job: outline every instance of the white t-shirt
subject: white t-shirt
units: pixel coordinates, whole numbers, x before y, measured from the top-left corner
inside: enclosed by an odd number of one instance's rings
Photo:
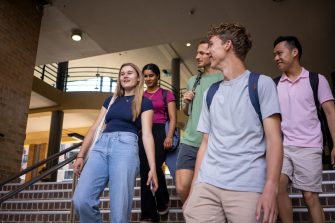
[[[266,164],[265,155],[266,147],[263,127],[255,110],[251,103],[249,95],[248,82],[250,71],[245,71],[242,75],[230,81],[223,81],[214,95],[209,112],[206,101],[207,92],[205,92],[202,109],[197,130],[203,133],[209,133],[208,147],[199,172],[198,182],[204,182],[220,188],[239,191],[258,192],[262,192],[266,178]],[[268,117],[274,114],[280,113],[279,103],[275,84],[271,78],[261,75],[258,81],[258,92],[261,111],[263,120]]]

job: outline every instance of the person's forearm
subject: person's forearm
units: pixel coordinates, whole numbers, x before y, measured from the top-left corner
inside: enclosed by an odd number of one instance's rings
[[[192,182],[192,186],[193,185],[198,177],[198,176],[200,169],[203,158],[205,153],[207,149],[208,143],[208,134],[203,134],[203,138],[201,144],[197,153],[196,162],[195,167],[194,174]]]
[[[189,108],[189,104],[191,104],[189,102],[185,103],[184,101],[183,112],[184,114],[188,116],[189,116],[188,112]]]
[[[283,158],[283,149],[282,140],[280,136],[277,136],[277,137],[273,139],[269,142],[267,144],[266,163],[267,161],[267,176],[266,185],[271,185],[277,188],[279,183],[280,176],[282,168]]]
[[[172,138],[173,138],[174,131],[176,127],[176,121],[175,116],[174,118],[170,118],[169,130],[168,131],[167,137]]]
[[[328,126],[332,139],[333,142],[335,142],[335,115],[333,115],[328,118],[327,119]]]
[[[325,114],[326,114],[327,122],[328,126],[332,139],[333,142],[335,142],[335,106],[333,101],[329,101],[326,107],[323,106]]]
[[[147,134],[143,133],[142,138],[142,139],[146,154],[150,169],[150,170],[154,170],[156,169],[155,156],[155,149],[154,140],[152,134],[148,133]]]
[[[95,129],[91,128],[90,128],[85,137],[82,144],[79,152],[77,156],[77,157],[81,157],[85,158],[87,154],[86,154],[93,140],[95,132]]]
[[[263,122],[265,134],[266,142],[266,155],[267,171],[266,186],[271,186],[275,187],[277,193],[281,171],[282,170],[283,156],[283,148],[281,128],[280,120],[280,115],[273,115],[273,116],[266,118]]]

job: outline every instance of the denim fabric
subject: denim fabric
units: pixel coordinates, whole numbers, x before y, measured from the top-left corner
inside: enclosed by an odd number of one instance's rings
[[[77,187],[74,194],[73,200],[76,211],[80,218],[80,223],[102,222],[99,206],[100,202],[99,198],[107,183],[109,184],[110,208],[111,206],[110,219],[110,223],[126,223],[130,222],[132,204],[136,177],[139,171],[138,139],[137,135],[129,132],[114,132],[110,133],[103,133],[92,150],[83,170]]]

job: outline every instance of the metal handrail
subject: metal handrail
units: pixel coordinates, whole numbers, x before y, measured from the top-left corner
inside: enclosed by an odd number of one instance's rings
[[[65,83],[64,91],[84,91],[107,92],[111,91],[113,83],[116,83],[117,79],[117,75],[119,70],[118,68],[106,67],[100,67],[88,66],[86,67],[68,67],[67,72],[67,77]],[[56,87],[57,77],[57,64],[47,64],[49,65],[37,66],[35,68],[35,76],[44,81],[50,84],[51,86]],[[178,89],[176,88],[166,81],[160,79],[160,83],[163,88],[170,90],[174,93],[176,97],[179,96],[179,105],[183,104],[182,103],[183,89]],[[92,85],[92,82],[88,82],[87,84],[80,83],[80,81],[91,81],[94,80],[96,84]],[[86,88],[82,90],[78,90],[78,86],[85,86]],[[103,79],[105,78],[109,78],[111,80]],[[89,89],[95,86],[95,88]],[[75,83],[78,82],[78,84]]]
[[[71,200],[70,215],[70,223],[74,223],[75,221],[75,214],[73,200]],[[73,172],[72,185],[72,197],[73,197],[75,189],[77,185],[78,181],[78,179],[77,175]]]
[[[72,82],[71,78],[79,78],[83,77],[90,78],[97,78],[96,74],[97,74],[101,75],[98,77],[106,77],[117,78],[117,75],[119,70],[118,68],[106,67],[100,67],[89,66],[85,67],[68,67],[67,72],[67,82]],[[58,68],[53,64],[47,64],[49,65],[37,66],[35,67],[35,71],[39,74],[46,78],[50,79],[52,81],[56,82],[57,72],[58,71],[54,70]],[[177,93],[177,89],[176,89],[169,83],[165,81],[161,80],[161,82],[164,82],[165,86],[169,89]],[[92,74],[90,75],[81,75],[84,73]],[[78,74],[80,75],[75,75]]]
[[[0,183],[0,188],[4,185],[16,179],[30,171],[37,168],[42,165],[60,156],[73,150],[74,149],[78,148],[83,143],[79,143],[70,147],[49,157],[32,165],[33,166],[27,167],[27,168],[23,170],[19,173],[1,182]]]
[[[56,171],[60,168],[73,161],[76,157],[76,155],[74,155],[69,158],[58,164],[52,167],[46,171],[35,177],[31,180],[23,184],[14,190],[6,194],[0,198],[0,204],[12,197],[14,196],[23,190],[29,187],[35,183],[39,181],[48,175],[55,172]],[[75,148],[76,148],[80,145],[77,144]]]

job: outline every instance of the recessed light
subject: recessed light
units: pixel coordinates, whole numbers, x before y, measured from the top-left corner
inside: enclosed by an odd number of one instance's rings
[[[80,34],[82,34],[80,30],[73,30],[72,33],[71,37],[73,41],[78,41],[76,42],[81,41],[82,37],[82,35]]]
[[[191,43],[186,43],[186,46],[189,47],[191,46]]]

